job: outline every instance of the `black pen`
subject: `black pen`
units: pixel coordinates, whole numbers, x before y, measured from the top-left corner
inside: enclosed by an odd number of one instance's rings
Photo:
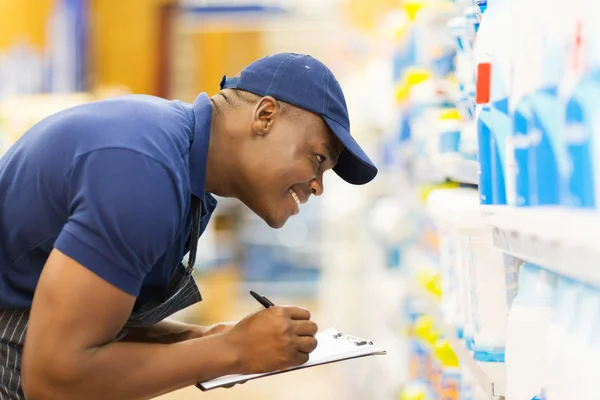
[[[253,291],[250,291],[250,295],[256,299],[262,306],[266,308],[270,308],[271,306],[275,306],[269,299],[264,296],[262,296],[257,293]]]

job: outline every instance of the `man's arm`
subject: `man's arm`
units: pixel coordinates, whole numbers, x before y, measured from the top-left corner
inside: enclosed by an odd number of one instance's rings
[[[294,307],[271,307],[248,316],[225,333],[216,334],[172,344],[115,342],[114,338],[125,323],[134,305],[135,298],[105,281],[74,260],[55,249],[47,260],[36,289],[27,330],[22,363],[22,386],[28,400],[59,400],[149,399],[180,388],[228,374],[265,372],[284,369],[305,363],[317,345],[314,336],[318,329],[307,310]]]
[[[180,342],[226,332],[233,327],[236,323],[220,323],[209,326],[200,326],[172,320],[164,320],[152,326],[137,328],[130,328],[128,334],[121,340],[127,342],[156,343],[168,344]]]
[[[112,341],[130,314],[135,298],[109,284],[72,259],[54,249],[47,262],[37,286],[30,317],[23,356],[22,375],[23,387],[28,399],[34,400],[39,399],[146,399],[199,382],[239,371],[239,355],[235,347],[229,344],[225,335],[214,335],[173,344],[162,344],[119,342]]]

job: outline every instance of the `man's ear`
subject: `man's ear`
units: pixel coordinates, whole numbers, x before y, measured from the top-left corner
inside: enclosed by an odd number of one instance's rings
[[[253,129],[252,130],[255,135],[264,136],[270,132],[274,123],[279,116],[281,111],[277,102],[272,96],[265,96],[260,99],[255,106],[253,112],[252,125]]]

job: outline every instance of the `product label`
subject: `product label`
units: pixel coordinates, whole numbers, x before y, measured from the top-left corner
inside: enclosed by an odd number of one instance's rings
[[[508,113],[508,98],[503,98],[493,103],[490,129],[492,133],[492,174],[493,196],[493,204],[507,204],[506,198],[505,165],[507,155],[506,142],[506,138],[512,136],[513,132],[513,123]]]
[[[517,108],[514,114],[514,135],[512,141],[514,150],[516,181],[515,180],[516,202],[516,206],[528,206],[531,204],[530,200],[530,184],[531,164],[534,160],[532,159],[533,153],[530,147],[538,145],[541,140],[541,135],[538,130],[529,129],[531,118],[531,105],[525,98]]]
[[[566,120],[563,132],[567,153],[569,170],[567,175],[568,179],[568,192],[565,201],[568,206],[575,207],[592,208],[596,205],[594,182],[594,174],[592,148],[593,142],[592,129],[593,131],[591,116],[587,115],[582,103],[574,98],[567,104],[566,111]],[[597,103],[596,99],[584,99],[589,103],[588,107],[596,107]]]
[[[461,131],[452,131],[450,132],[445,132],[440,135],[440,144],[439,151],[442,153],[455,153],[459,151],[459,145],[461,137]]]
[[[493,197],[492,194],[492,168],[491,164],[492,154],[491,131],[489,127],[489,117],[490,111],[489,107],[485,107],[480,112],[477,124],[478,136],[479,184],[480,204],[492,204]]]
[[[517,200],[516,185],[517,167],[513,142],[513,136],[508,136],[505,140],[505,149],[506,153],[505,170],[506,168],[505,176],[505,180],[506,200],[508,205],[517,205]]]
[[[559,104],[558,99],[551,91],[540,91],[533,103],[533,112],[529,135],[536,138],[539,134],[540,142],[530,148],[535,162],[532,166],[530,185],[531,185],[531,205],[556,205],[561,203],[561,175],[559,171],[559,159],[562,155],[558,138],[561,122],[560,113],[557,109]]]

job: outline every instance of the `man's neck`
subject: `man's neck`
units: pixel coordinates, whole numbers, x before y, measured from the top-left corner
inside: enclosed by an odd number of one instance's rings
[[[235,172],[235,159],[234,155],[227,151],[227,141],[231,139],[226,131],[226,125],[224,122],[225,115],[212,98],[211,101],[213,108],[213,117],[211,123],[210,139],[208,151],[206,178],[206,191],[222,197],[235,197],[235,186],[234,182]]]

